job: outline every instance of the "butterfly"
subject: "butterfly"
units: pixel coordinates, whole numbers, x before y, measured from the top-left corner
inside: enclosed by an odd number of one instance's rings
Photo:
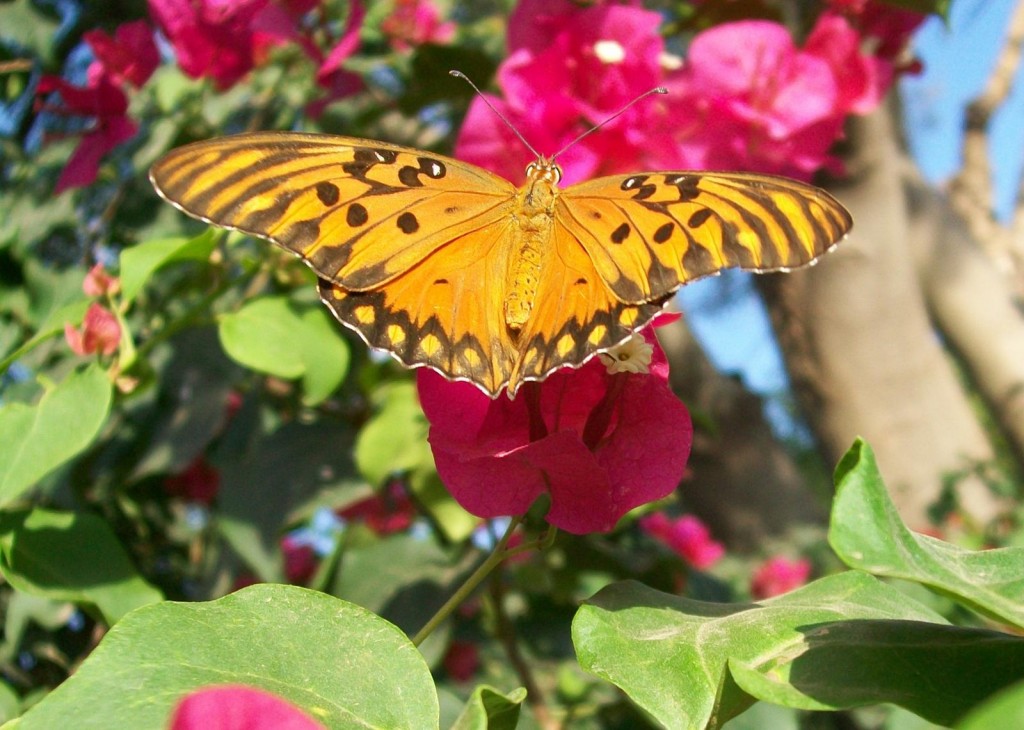
[[[151,168],[150,179],[161,196],[187,214],[212,224],[265,238],[298,255],[318,274],[320,298],[342,323],[359,334],[369,346],[385,350],[407,367],[430,367],[451,380],[469,381],[493,398],[506,390],[512,398],[525,381],[540,381],[559,367],[577,367],[625,341],[654,317],[682,285],[731,267],[760,272],[783,271],[815,262],[849,231],[853,219],[843,206],[825,191],[785,178],[749,173],[649,172],[603,177],[560,189],[561,168],[542,156],[528,166],[525,184],[520,187],[480,167],[426,151],[358,138],[295,133],[250,133],[201,141],[172,150]]]

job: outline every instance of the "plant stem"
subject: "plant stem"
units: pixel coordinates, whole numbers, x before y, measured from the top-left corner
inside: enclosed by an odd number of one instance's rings
[[[512,518],[509,525],[492,552],[458,589],[416,634],[412,639],[413,645],[418,646],[462,603],[463,603],[476,588],[490,573],[504,561],[507,556],[506,546],[514,531],[522,521],[521,515]]]
[[[529,664],[524,657],[517,642],[513,624],[505,610],[505,587],[497,575],[489,583],[489,592],[496,623],[497,636],[521,682],[527,692],[526,701],[532,710],[538,725],[546,730],[558,727],[547,704],[545,696],[534,676]]]

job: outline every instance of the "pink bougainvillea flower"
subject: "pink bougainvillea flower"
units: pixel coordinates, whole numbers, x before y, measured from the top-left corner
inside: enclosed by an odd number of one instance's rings
[[[641,528],[651,536],[662,542],[696,568],[707,569],[716,563],[725,553],[724,547],[712,538],[708,529],[699,519],[691,515],[683,515],[673,520],[662,512],[656,512],[641,518],[639,523]]]
[[[127,83],[139,88],[148,80],[159,64],[159,54],[154,38],[153,30],[145,20],[137,20],[120,25],[112,36],[99,29],[88,31],[82,36],[96,57],[96,61],[117,83]]]
[[[554,42],[556,37],[569,26],[578,21],[579,14],[587,10],[588,3],[582,3],[575,0],[520,0],[510,16],[507,42],[510,53],[523,48],[535,53],[549,48]],[[641,8],[641,0],[623,0],[603,3],[607,5],[618,5],[634,8]],[[602,3],[589,3],[589,5],[598,5]]]
[[[208,505],[212,503],[218,494],[221,482],[220,472],[207,461],[204,455],[200,454],[180,473],[167,477],[164,481],[164,489],[169,495],[189,501]]]
[[[319,559],[312,545],[291,535],[286,535],[281,539],[280,544],[284,560],[284,574],[289,583],[297,585],[305,585],[312,578],[319,564]]]
[[[100,162],[105,155],[122,143],[133,137],[137,131],[137,126],[127,115],[128,101],[123,91],[100,69],[91,67],[87,86],[76,86],[57,76],[42,76],[38,86],[38,94],[59,93],[61,104],[47,102],[43,109],[55,115],[69,117],[86,117],[89,121],[89,125],[58,179],[54,192],[59,193],[67,189],[91,184],[97,178]]]
[[[539,496],[547,493],[551,504],[545,519],[555,527],[577,534],[611,530],[622,516],[635,507],[670,494],[683,475],[692,439],[692,427],[688,411],[667,386],[668,365],[650,327],[642,335],[652,347],[650,373],[611,373],[598,357],[574,371],[561,369],[539,383],[527,383],[513,401],[504,396],[491,400],[470,383],[450,382],[432,371],[418,371],[419,400],[431,425],[429,439],[439,476],[454,498],[472,514],[485,518],[524,514]]]
[[[318,54],[313,54],[314,59],[320,61],[316,76],[318,85],[326,91],[325,96],[308,105],[306,112],[314,118],[319,117],[330,103],[356,93],[364,87],[362,78],[357,74],[342,67],[344,62],[354,54],[359,46],[362,27],[366,12],[364,5],[358,0],[353,0],[349,6],[345,26],[338,41],[322,60]]]
[[[85,294],[91,297],[97,297],[111,295],[117,293],[120,288],[119,278],[108,274],[102,263],[96,263],[89,271],[84,278],[82,287]]]
[[[388,485],[382,494],[375,494],[359,501],[338,512],[338,516],[350,522],[362,522],[379,535],[387,535],[406,530],[410,527],[416,515],[416,509],[408,494],[400,482],[395,481]]]
[[[179,66],[191,78],[210,77],[219,89],[230,88],[255,66],[260,53],[268,41],[271,30],[281,39],[294,36],[294,24],[290,22],[274,27],[270,24],[259,25],[260,15],[269,8],[269,0],[149,0],[150,12],[175,49]]]
[[[551,155],[596,124],[604,122],[627,103],[661,83],[664,45],[659,30],[661,15],[635,7],[606,3],[582,8],[571,3],[554,2],[548,11],[531,16],[518,9],[510,24],[509,36],[520,40],[498,71],[498,82],[504,93],[504,99],[488,98],[540,153]],[[630,171],[652,164],[661,150],[652,134],[663,127],[664,112],[653,98],[632,109],[579,142],[558,158],[567,184],[603,174]],[[514,180],[522,180],[529,154],[479,98],[471,106],[456,142],[456,155]],[[544,37],[544,43],[534,43],[534,36]]]
[[[861,38],[844,16],[827,12],[820,16],[805,44],[805,51],[824,60],[829,66],[837,85],[837,97],[836,112],[840,114],[866,114],[877,108],[893,80],[893,69],[889,62],[863,53],[861,49]]]
[[[441,22],[439,8],[430,0],[396,0],[394,11],[381,23],[381,31],[388,37],[393,48],[398,51],[406,51],[423,44],[445,44],[453,38],[455,31],[455,24],[450,22]]]
[[[751,594],[758,599],[763,599],[782,594],[801,586],[806,583],[811,571],[811,563],[806,559],[789,560],[783,557],[774,557],[762,564],[754,574],[751,584]]]
[[[836,11],[846,15],[861,37],[868,42],[871,54],[881,59],[890,60],[897,59],[905,50],[912,34],[926,18],[925,14],[906,9],[895,7],[888,3],[875,0],[830,0],[830,6]]]
[[[65,338],[73,352],[79,355],[88,355],[99,353],[109,356],[116,352],[121,338],[121,327],[113,313],[98,303],[93,303],[87,311],[81,329],[77,329],[69,323],[65,324]]]
[[[670,88],[669,106],[685,120],[697,112],[703,120],[689,129],[689,138],[683,140],[692,155],[698,151],[698,166],[707,169],[739,169],[790,175],[805,180],[822,165],[835,163],[827,151],[840,135],[845,113],[832,69],[826,60],[796,47],[786,27],[770,21],[742,21],[718,25],[697,35],[691,44],[684,72]]]
[[[170,730],[326,730],[324,726],[309,717],[299,709],[282,698],[264,690],[238,685],[225,685],[199,689],[185,696],[175,707],[169,726]]]

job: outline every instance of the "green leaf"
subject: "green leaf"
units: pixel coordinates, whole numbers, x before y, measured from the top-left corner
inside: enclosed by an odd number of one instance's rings
[[[202,234],[193,238],[178,237],[148,241],[123,250],[120,257],[120,276],[122,296],[125,303],[133,301],[155,272],[164,266],[174,262],[189,261],[206,261],[216,246],[219,234],[213,229],[209,229]]]
[[[355,444],[355,460],[360,472],[371,484],[382,485],[390,476],[415,468],[425,462],[432,465],[432,459],[427,442],[428,425],[417,398],[414,384],[410,382],[395,382],[382,387],[375,394],[376,412],[360,431]]]
[[[17,39],[17,43],[44,59],[53,63],[57,48],[54,36],[60,24],[50,16],[41,14],[30,0],[16,0],[12,2],[0,3],[0,27],[4,28],[3,34],[11,39]]]
[[[483,685],[475,688],[461,714],[452,726],[452,730],[515,730],[518,724],[521,706],[527,695],[526,688],[517,688],[506,695],[491,687]]]
[[[413,644],[392,625],[369,612],[328,595],[293,586],[256,585],[208,603],[165,602],[134,611],[113,627],[75,673],[19,719],[19,730],[64,728],[72,717],[76,730],[130,730],[165,727],[171,710],[182,696],[200,687],[236,683],[276,693],[331,729],[380,727],[421,729],[438,727],[438,701],[429,670]]]
[[[21,519],[7,518],[0,525],[0,572],[18,590],[56,600],[93,604],[99,609],[108,624],[112,624],[133,609],[163,600],[162,594],[138,575],[131,561],[107,523],[96,515],[67,513],[36,509],[22,515]]]
[[[874,574],[917,582],[957,599],[983,613],[1019,627],[1024,626],[1024,548],[1009,548],[981,551],[969,551],[933,538],[911,532],[902,521],[887,493],[871,448],[859,439],[838,464],[835,477],[837,492],[833,505],[829,534],[829,541],[833,549],[848,566]]]
[[[849,620],[802,626],[803,639],[800,645],[783,647],[749,660],[730,660],[729,668],[739,687],[759,699],[794,708],[810,710],[836,710],[886,702],[897,704],[932,722],[949,726],[999,689],[1024,678],[1024,639],[989,630],[948,626],[913,621]]]
[[[348,369],[349,351],[327,314],[317,306],[298,313],[287,297],[264,297],[249,301],[236,312],[223,316],[219,324],[220,340],[226,352],[238,362],[252,369],[286,379],[304,378],[304,400],[309,406],[319,403],[332,393],[342,381]]]
[[[850,572],[822,579],[783,596],[755,604],[724,604],[697,601],[659,592],[632,581],[610,585],[584,604],[573,619],[572,635],[581,667],[615,684],[649,714],[668,728],[704,728],[714,717],[717,726],[748,708],[752,699],[729,682],[726,668],[729,661],[752,662],[762,657],[795,652],[807,642],[809,629],[842,620],[898,619],[941,622],[942,617],[917,604],[898,591],[863,573]]]
[[[433,540],[408,534],[396,534],[372,543],[345,549],[342,566],[331,592],[336,595],[389,618],[411,632],[421,626],[434,609],[439,609],[447,597],[449,584],[469,566],[464,563],[457,565]]]
[[[282,553],[268,550],[263,541],[259,528],[254,524],[242,521],[229,515],[220,515],[216,522],[217,529],[225,540],[262,582],[284,582]]]
[[[1024,682],[1020,682],[997,693],[969,713],[961,722],[956,725],[956,730],[991,730],[995,728],[1019,728],[1024,727]]]
[[[469,513],[456,502],[439,478],[430,455],[431,461],[417,466],[409,475],[408,485],[417,502],[430,516],[447,539],[453,543],[460,543],[467,539],[481,523],[481,519]]]
[[[0,724],[16,717],[20,714],[20,701],[18,695],[10,685],[5,681],[0,681]]]
[[[301,342],[303,359],[305,366],[303,378],[303,403],[311,406],[320,403],[332,394],[342,382],[349,368],[350,352],[348,344],[341,336],[336,322],[321,306],[317,305],[301,314],[303,338]]]
[[[108,414],[112,392],[107,374],[95,364],[82,371],[71,374],[62,383],[45,393],[37,405],[31,406],[13,402],[0,408],[0,507],[12,503],[44,476],[84,450],[96,437]]]
[[[0,372],[4,371],[14,362],[43,342],[58,334],[63,334],[65,325],[69,323],[76,326],[83,322],[86,313],[90,305],[90,300],[82,299],[65,304],[48,315],[32,337],[0,361]]]

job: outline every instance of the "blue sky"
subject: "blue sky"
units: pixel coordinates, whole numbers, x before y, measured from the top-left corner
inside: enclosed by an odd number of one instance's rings
[[[923,75],[903,78],[901,90],[905,105],[906,127],[911,150],[921,170],[929,181],[939,184],[949,179],[960,167],[960,147],[964,108],[982,90],[992,71],[997,55],[1003,47],[1008,19],[1017,0],[954,0],[948,28],[940,19],[930,19],[919,31],[915,39],[916,53],[926,66]],[[1012,212],[1024,167],[1024,64],[1017,71],[1012,93],[992,122],[990,158],[997,190],[997,209],[1002,219],[1007,220]]]
[[[982,90],[1004,41],[1008,18],[1017,0],[954,0],[949,24],[932,18],[920,29],[915,40],[915,53],[924,63],[924,73],[901,82],[909,147],[927,180],[939,186],[959,169],[964,106]],[[786,374],[764,310],[750,282],[750,274],[729,271],[725,276],[708,279],[683,288],[678,298],[690,326],[716,365],[725,372],[739,374],[750,389],[763,395],[776,395],[787,390]],[[1024,69],[1018,69],[1013,93],[993,121],[991,157],[997,189],[997,209],[1004,220],[1011,215],[1024,168]],[[773,423],[787,432],[793,427],[777,403],[767,411]]]

